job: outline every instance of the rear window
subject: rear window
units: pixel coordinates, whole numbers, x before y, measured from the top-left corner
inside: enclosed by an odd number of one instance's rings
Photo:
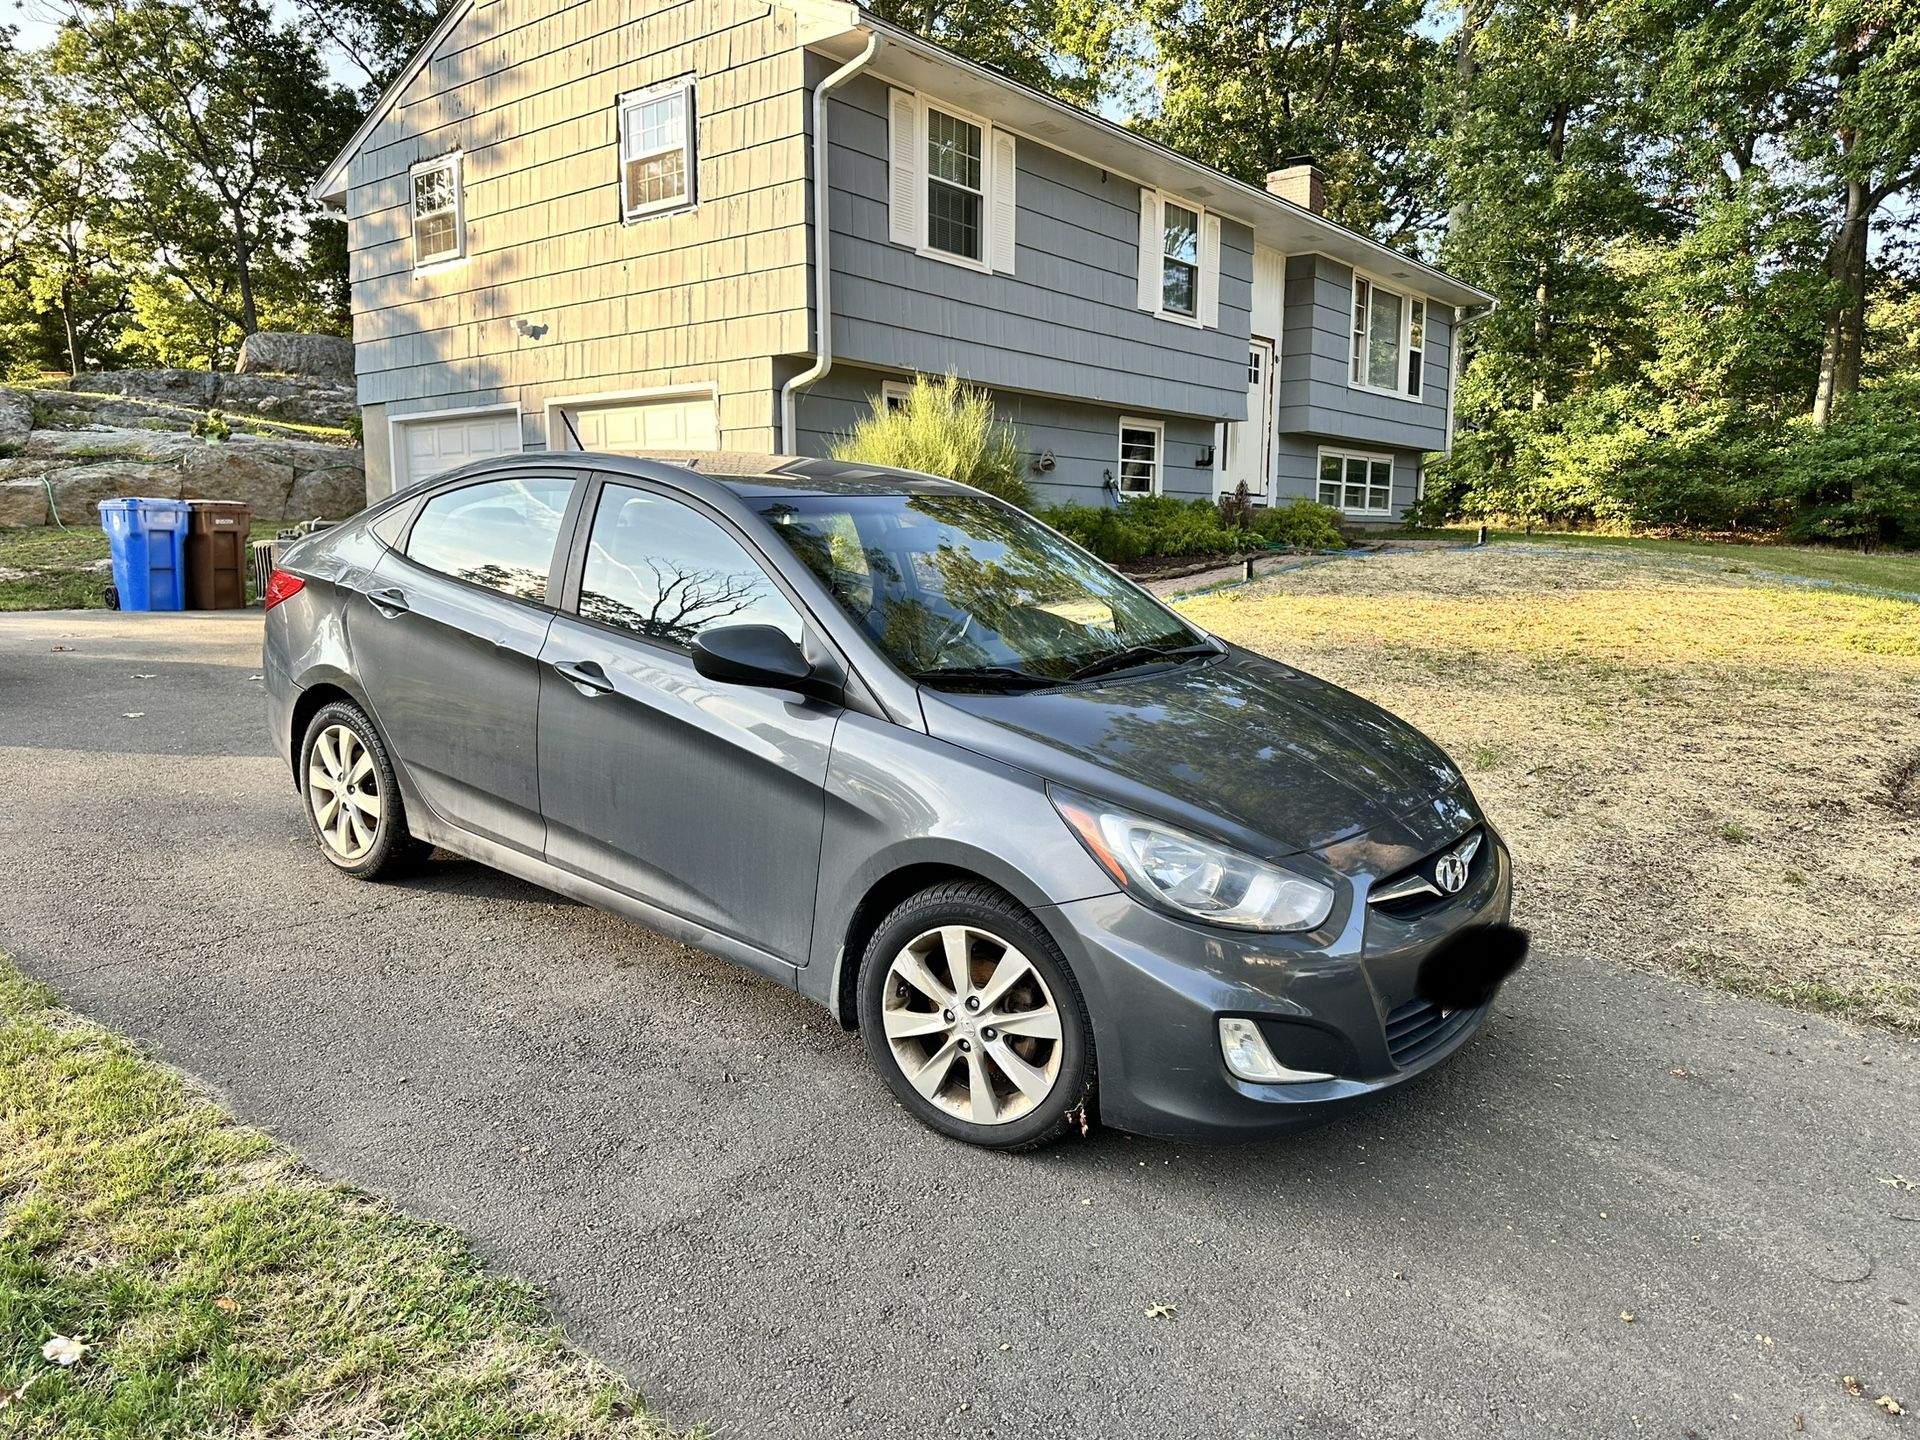
[[[405,548],[409,559],[435,571],[521,599],[544,601],[560,527],[574,482],[560,477],[532,476],[498,480],[466,486],[432,497],[422,508]]]

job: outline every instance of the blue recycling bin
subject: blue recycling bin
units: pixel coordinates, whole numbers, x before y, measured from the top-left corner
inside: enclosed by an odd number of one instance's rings
[[[107,499],[99,503],[100,521],[110,541],[113,587],[107,598],[111,608],[133,611],[179,611],[185,607],[184,547],[188,531],[189,507],[185,501],[156,498]]]

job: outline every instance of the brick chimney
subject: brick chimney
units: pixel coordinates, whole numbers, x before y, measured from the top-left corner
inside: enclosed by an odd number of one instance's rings
[[[1325,176],[1311,156],[1297,155],[1288,158],[1282,168],[1269,172],[1264,181],[1269,192],[1317,214],[1323,214],[1325,209]]]

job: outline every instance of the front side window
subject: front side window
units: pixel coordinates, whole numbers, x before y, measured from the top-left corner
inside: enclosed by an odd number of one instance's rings
[[[1354,279],[1350,379],[1355,384],[1418,398],[1421,392],[1426,310],[1424,299],[1402,295],[1355,275]]]
[[[692,181],[695,165],[692,81],[682,80],[623,97],[618,109],[623,217],[631,219],[661,210],[684,207],[692,202]]]
[[[799,642],[803,628],[797,612],[744,547],[712,519],[671,498],[625,486],[606,485],[601,492],[588,545],[578,608],[580,618],[625,629],[654,641],[685,650],[708,627],[755,624],[775,626]]]
[[[931,107],[926,112],[927,127],[928,203],[927,247],[977,262],[984,258],[983,132],[979,126]]]
[[[1162,205],[1162,308],[1167,312],[1188,316],[1197,315],[1199,279],[1199,239],[1200,217],[1196,212],[1171,201]]]
[[[414,168],[411,173],[411,228],[415,268],[457,259],[464,253],[464,234],[461,159],[456,154]]]
[[[1165,428],[1154,422],[1122,420],[1119,431],[1119,456],[1118,485],[1122,496],[1158,494],[1160,490]]]
[[[782,495],[761,502],[761,512],[784,542],[812,569],[843,609],[903,673],[930,683],[985,685],[1063,681],[1088,664],[1140,647],[1168,650],[1200,645],[1200,637],[1157,601],[1029,516],[997,500],[966,494],[878,495]]]
[[[1351,514],[1387,515],[1391,513],[1392,462],[1391,457],[1322,452],[1316,498],[1321,503]]]
[[[560,477],[534,476],[482,482],[438,494],[426,502],[413,525],[405,550],[409,559],[434,571],[524,600],[544,601],[556,541],[571,493],[572,481]]]

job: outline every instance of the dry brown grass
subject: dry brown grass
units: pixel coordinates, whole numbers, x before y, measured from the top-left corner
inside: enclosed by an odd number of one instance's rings
[[[1544,948],[1660,966],[1739,990],[1910,1030],[1920,1030],[1920,604],[1773,582],[1731,565],[1724,571],[1639,554],[1494,548],[1337,560],[1183,602],[1199,624],[1374,698],[1428,732],[1455,756],[1516,853],[1518,916]]]

